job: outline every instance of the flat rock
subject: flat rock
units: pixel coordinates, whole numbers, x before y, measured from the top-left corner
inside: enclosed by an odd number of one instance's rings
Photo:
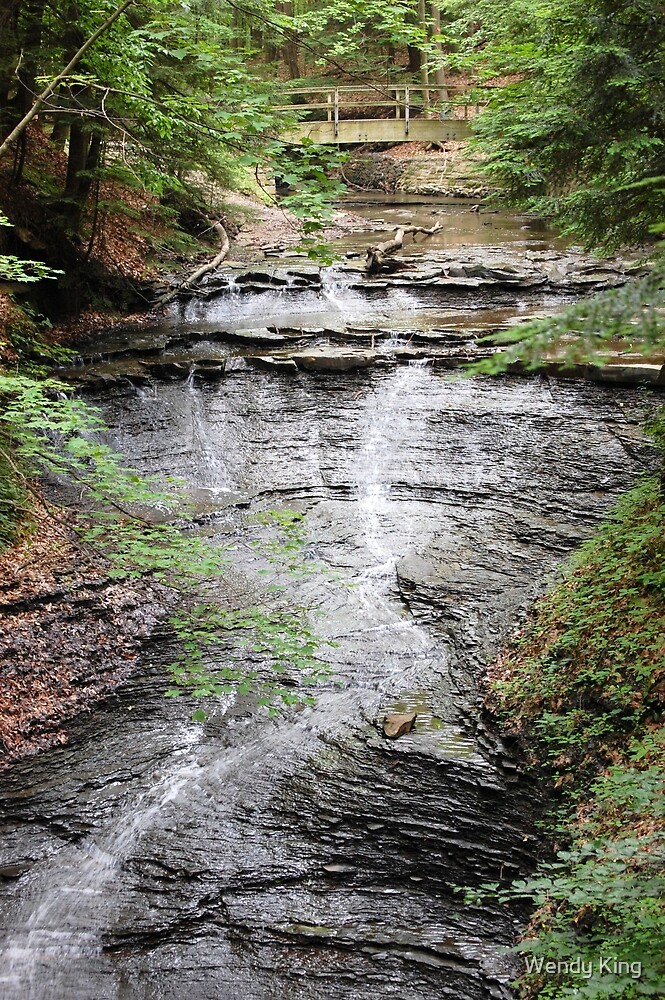
[[[403,714],[387,714],[384,719],[382,727],[383,734],[386,738],[395,740],[408,733],[413,729],[417,715],[415,711]]]
[[[290,356],[299,368],[309,371],[346,371],[368,367],[374,364],[380,356],[378,351],[368,349],[362,350],[328,345],[295,353]]]
[[[186,363],[172,361],[139,361],[139,364],[148,371],[150,375],[159,378],[187,378],[190,373],[190,365]]]
[[[248,370],[247,365],[247,358],[240,356],[236,357],[231,357],[226,359],[225,368],[225,374],[242,373],[246,372]]]
[[[274,272],[256,271],[250,271],[236,276],[236,285],[255,284],[264,284],[280,286],[286,286],[288,283],[288,279]]]
[[[214,380],[221,379],[225,373],[225,359],[217,360],[205,360],[196,362],[194,369],[194,374],[199,377],[208,380]]]
[[[251,329],[241,329],[230,331],[221,331],[215,335],[225,339],[237,340],[242,342],[280,344],[286,343],[288,338],[283,335],[272,330],[266,327]]]

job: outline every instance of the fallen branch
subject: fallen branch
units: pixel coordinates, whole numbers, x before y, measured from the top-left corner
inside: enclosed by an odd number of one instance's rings
[[[413,226],[401,227],[397,229],[392,239],[368,248],[366,258],[365,269],[366,273],[375,273],[383,269],[385,265],[385,258],[403,247],[405,236],[421,234],[431,236],[443,228],[439,222],[429,229],[423,227]]]
[[[174,299],[180,294],[193,286],[206,274],[218,267],[225,260],[230,248],[230,243],[228,235],[224,227],[219,222],[215,222],[212,227],[218,235],[220,239],[220,249],[217,255],[210,261],[196,269],[185,281],[165,294],[158,300],[156,304],[162,306],[166,305]]]

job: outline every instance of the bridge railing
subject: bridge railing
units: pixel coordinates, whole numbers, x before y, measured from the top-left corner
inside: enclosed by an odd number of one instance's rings
[[[393,112],[389,117],[404,121],[404,131],[408,136],[410,120],[414,114],[435,118],[456,118],[467,120],[482,109],[489,101],[489,97],[481,99],[471,94],[468,88],[457,85],[436,86],[412,85],[382,85],[360,87],[351,85],[335,87],[308,87],[285,90],[282,96],[291,98],[290,103],[273,105],[273,110],[306,113],[309,121],[326,121],[333,124],[335,137],[339,132],[340,119],[348,117],[344,112],[353,109],[356,113],[355,117],[377,119],[376,109],[388,108]],[[373,114],[357,114],[365,108]]]

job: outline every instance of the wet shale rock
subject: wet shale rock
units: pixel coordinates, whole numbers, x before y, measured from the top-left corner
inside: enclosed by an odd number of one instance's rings
[[[155,393],[106,399],[106,419],[133,461],[150,472],[179,474],[194,484],[230,487],[260,509],[302,502],[317,557],[358,587],[332,588],[327,577],[313,574],[297,592],[324,610],[332,668],[344,683],[317,690],[317,705],[276,722],[257,717],[252,704],[219,705],[202,727],[187,722],[188,706],[163,697],[164,676],[134,675],[106,710],[78,721],[77,740],[17,765],[2,789],[5,880],[0,882],[0,926],[8,941],[3,1000],[25,1000],[25,983],[48,1000],[81,1000],[117,996],[199,1000],[374,1000],[508,1000],[513,971],[501,948],[514,940],[517,915],[498,905],[466,906],[452,888],[524,876],[542,851],[535,830],[537,791],[499,746],[486,748],[460,722],[476,717],[474,707],[482,667],[566,553],[591,533],[613,499],[643,467],[636,418],[625,412],[643,394],[610,390],[591,385],[520,379],[458,381],[420,376],[403,367],[276,377],[247,365],[193,396],[178,380],[165,380]],[[248,545],[233,550],[238,589],[254,590],[257,562]],[[378,731],[377,718],[417,713],[414,729],[391,741]],[[191,448],[202,411],[206,406],[207,451]],[[219,452],[232,464],[209,478],[208,457]],[[219,522],[225,542],[234,541],[232,518],[226,506]],[[426,730],[422,697],[443,726]]]
[[[622,285],[639,271],[619,259],[599,260],[580,254],[546,250],[474,247],[452,253],[438,248],[399,258],[397,270],[374,277],[367,276],[363,260],[350,259],[330,270],[298,263],[263,269],[229,266],[214,273],[173,318],[185,321],[175,335],[167,322],[151,332],[143,330],[134,342],[128,337],[97,345],[97,356],[82,356],[79,367],[60,371],[60,376],[87,388],[102,391],[145,386],[160,381],[219,381],[254,365],[278,374],[317,373],[339,375],[379,365],[419,363],[446,370],[492,355],[497,350],[481,339],[541,315],[551,315],[573,298]],[[621,385],[665,386],[664,356],[643,357],[616,349],[603,365],[573,365],[565,368],[554,358],[541,369],[546,375]],[[433,323],[415,322],[413,329],[392,330],[389,325],[354,325],[344,321],[343,312],[323,313],[330,326],[287,325],[289,313],[279,326],[269,320],[280,315],[285,302],[291,302],[297,312],[302,300],[304,317],[323,302],[344,300],[344,295],[375,304],[374,309],[394,311],[403,318],[410,309],[416,322],[422,309],[433,311]],[[222,318],[240,294],[266,292],[259,311],[267,325],[213,327],[207,318],[210,307]],[[511,367],[512,373],[521,374],[519,362]]]

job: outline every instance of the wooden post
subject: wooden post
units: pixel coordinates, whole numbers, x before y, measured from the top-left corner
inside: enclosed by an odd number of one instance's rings
[[[334,95],[334,135],[336,139],[339,134],[339,92],[338,88],[335,88]]]
[[[395,116],[398,121],[401,115],[400,107],[399,94],[399,88],[393,88],[393,92],[395,97]]]
[[[408,85],[405,89],[405,135],[409,135],[410,108],[409,91]]]
[[[332,122],[332,95],[329,91],[327,94],[328,111],[327,109],[327,118],[328,122]]]

